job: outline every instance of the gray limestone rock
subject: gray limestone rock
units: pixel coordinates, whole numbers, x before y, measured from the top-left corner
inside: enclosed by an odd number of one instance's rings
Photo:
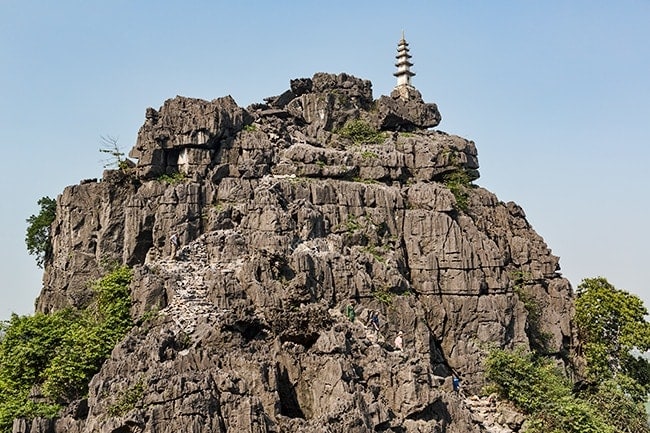
[[[441,120],[434,104],[424,104],[418,95],[383,97],[373,103],[370,82],[346,75],[316,74],[312,79],[293,80],[289,91],[243,110],[229,96],[211,102],[179,97],[167,101],[159,111],[150,108],[131,155],[139,160],[135,168],[106,172],[102,180],[68,187],[57,199],[57,215],[53,227],[53,260],[47,264],[36,310],[46,312],[85,305],[92,295],[88,283],[101,275],[106,262],[132,265],[133,318],[145,320],[118,345],[90,385],[86,411],[69,408],[53,421],[16,420],[14,432],[306,432],[488,432],[477,411],[447,387],[452,370],[462,373],[465,392],[477,392],[483,385],[485,347],[538,347],[566,361],[572,348],[572,294],[568,281],[559,274],[558,260],[527,221],[522,209],[469,182],[479,177],[475,143],[440,131],[425,130]],[[354,143],[337,132],[350,119],[374,119],[382,130],[381,140]],[[173,257],[169,236],[177,230],[182,244]],[[503,422],[510,426],[521,425],[517,414],[503,412]],[[343,314],[351,300],[355,301],[356,319],[352,322]],[[141,392],[127,409],[119,405],[121,397]],[[371,310],[379,314],[379,330],[367,326]],[[157,174],[186,173],[175,181],[155,178]],[[402,330],[404,351],[395,350],[394,338]],[[450,176],[464,173],[465,184],[451,185]],[[536,315],[527,310],[533,301],[539,307]]]
[[[412,87],[408,86],[401,86],[392,91],[390,96],[381,96],[376,103],[376,110],[372,116],[374,124],[381,130],[394,130],[411,131],[417,129],[422,129],[431,128],[437,126],[441,120],[441,116],[436,104],[424,102],[419,91]]]
[[[212,154],[219,146],[220,142],[232,136],[251,120],[245,109],[238,106],[232,97],[228,96],[209,101],[178,96],[166,101],[159,110],[147,108],[145,124],[139,130],[137,143],[128,155],[138,160],[137,173],[139,177],[153,177],[180,171],[187,174],[191,172],[203,171],[210,163]]]

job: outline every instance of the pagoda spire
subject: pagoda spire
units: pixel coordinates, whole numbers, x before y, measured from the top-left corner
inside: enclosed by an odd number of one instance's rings
[[[408,60],[412,57],[409,53],[409,45],[405,39],[404,33],[402,30],[402,37],[398,44],[395,67],[397,67],[397,71],[393,74],[397,79],[397,84],[396,88],[403,86],[411,87],[411,77],[416,75],[414,72],[410,71],[410,67],[414,65]]]

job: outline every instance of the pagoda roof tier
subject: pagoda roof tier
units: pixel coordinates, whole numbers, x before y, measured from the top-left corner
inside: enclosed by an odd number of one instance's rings
[[[408,70],[403,70],[405,71],[399,71],[392,74],[397,77],[404,75],[407,75],[411,77],[417,75],[413,72]]]

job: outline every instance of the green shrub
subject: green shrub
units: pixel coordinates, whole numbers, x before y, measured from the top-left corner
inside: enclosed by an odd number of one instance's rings
[[[393,301],[395,294],[391,292],[385,288],[380,288],[380,289],[373,291],[372,294],[373,298],[382,303],[386,305],[391,305]]]
[[[361,155],[363,159],[373,159],[378,158],[378,154],[375,152],[365,150],[367,151],[361,151]]]
[[[4,382],[20,386],[38,383],[42,378],[42,373],[50,361],[51,355],[61,343],[66,333],[66,327],[73,318],[72,311],[66,310],[49,315],[38,313],[32,316],[20,316],[13,314],[10,320],[6,325],[0,346],[0,375]]]
[[[465,170],[459,169],[445,175],[443,179],[443,182],[448,189],[452,192],[456,200],[456,207],[458,210],[467,211],[469,203],[469,189],[471,185],[471,178]]]
[[[605,414],[611,425],[619,432],[632,433],[646,433],[650,432],[650,428],[648,424],[646,411],[643,403],[635,402],[630,393],[626,391],[632,384],[629,383],[630,379],[621,377],[604,381],[592,392],[586,393],[585,397],[600,413]]]
[[[529,415],[530,423],[527,433],[545,433],[549,432],[566,433],[612,433],[616,431],[614,427],[608,423],[609,419],[587,400],[574,397],[572,393],[572,384],[557,368],[550,359],[539,357],[522,350],[511,351],[492,350],[486,361],[486,377],[492,383],[488,390],[496,392],[501,398],[509,400],[520,410]]]
[[[129,293],[129,285],[132,275],[131,268],[121,266],[94,283],[95,302],[86,309],[80,319],[71,324],[61,344],[45,372],[46,379],[43,384],[43,392],[53,400],[68,401],[86,392],[88,382],[99,369],[114,347],[133,324],[129,312],[131,304]]]
[[[56,212],[56,201],[46,196],[39,199],[37,203],[40,207],[40,211],[38,215],[31,215],[26,221],[28,225],[25,240],[29,255],[35,255],[38,267],[42,268],[45,262],[49,260],[52,252],[50,227],[55,218]]]
[[[533,281],[530,273],[521,271],[515,271],[510,274],[511,279],[514,283],[513,290],[517,297],[523,304],[527,312],[527,327],[526,331],[532,348],[537,351],[546,352],[548,349],[549,343],[552,337],[550,333],[544,331],[542,325],[542,309],[533,295],[526,291],[525,286]]]
[[[120,266],[93,284],[95,298],[92,304],[83,311],[63,310],[50,314],[38,313],[32,316],[12,316],[11,320],[3,325],[0,334],[0,432],[11,432],[13,418],[54,417],[61,405],[87,394],[88,381],[97,373],[115,345],[120,341],[132,325],[129,313],[130,306],[129,287],[132,274],[129,268]],[[41,389],[45,399],[37,402],[28,398],[34,386]]]
[[[131,300],[129,287],[133,274],[131,268],[122,266],[115,269],[105,276],[93,284],[96,301],[91,307],[95,316],[99,318],[99,322],[106,328],[111,338],[115,340],[121,338],[126,330],[133,325],[130,315]]]
[[[351,139],[356,144],[366,143],[375,144],[381,143],[384,139],[384,135],[378,131],[368,123],[362,120],[354,120],[346,123],[338,132],[341,136]]]
[[[135,407],[136,404],[141,400],[145,390],[144,381],[142,379],[133,385],[120,394],[115,402],[109,407],[107,412],[111,416],[122,416],[126,414]]]
[[[557,400],[571,395],[571,388],[551,364],[542,358],[535,359],[533,353],[527,353],[522,350],[511,352],[500,350],[492,350],[489,355],[486,362],[487,372],[487,378],[493,383],[494,389],[499,396],[510,401],[526,413],[533,413],[543,409],[549,400]]]
[[[3,324],[0,340],[0,431],[11,432],[13,419],[19,417],[31,418],[36,417],[50,417],[55,415],[60,407],[54,403],[35,403],[29,399],[29,395],[34,385],[41,383],[44,379],[44,371],[48,366],[51,355],[61,343],[65,335],[67,324],[75,318],[73,312],[67,310],[48,315],[38,313],[32,316],[19,316],[14,314],[9,321]]]
[[[187,177],[184,173],[178,172],[171,174],[164,174],[158,177],[157,179],[158,181],[166,183],[170,185],[175,185],[185,181]]]
[[[598,414],[595,409],[587,402],[571,397],[565,397],[560,400],[551,402],[544,410],[536,413],[532,417],[530,425],[526,431],[528,433],[546,433],[550,432],[565,433],[615,433],[616,431],[612,426],[607,424]]]

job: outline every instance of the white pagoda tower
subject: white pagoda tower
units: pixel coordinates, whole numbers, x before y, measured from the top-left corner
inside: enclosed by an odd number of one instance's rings
[[[398,69],[393,75],[397,77],[397,84],[396,89],[405,86],[411,87],[411,77],[416,75],[414,72],[410,71],[410,67],[414,65],[408,60],[412,57],[409,53],[409,44],[405,41],[404,32],[402,32],[402,37],[398,44],[397,54],[396,57],[397,61],[395,65]]]

